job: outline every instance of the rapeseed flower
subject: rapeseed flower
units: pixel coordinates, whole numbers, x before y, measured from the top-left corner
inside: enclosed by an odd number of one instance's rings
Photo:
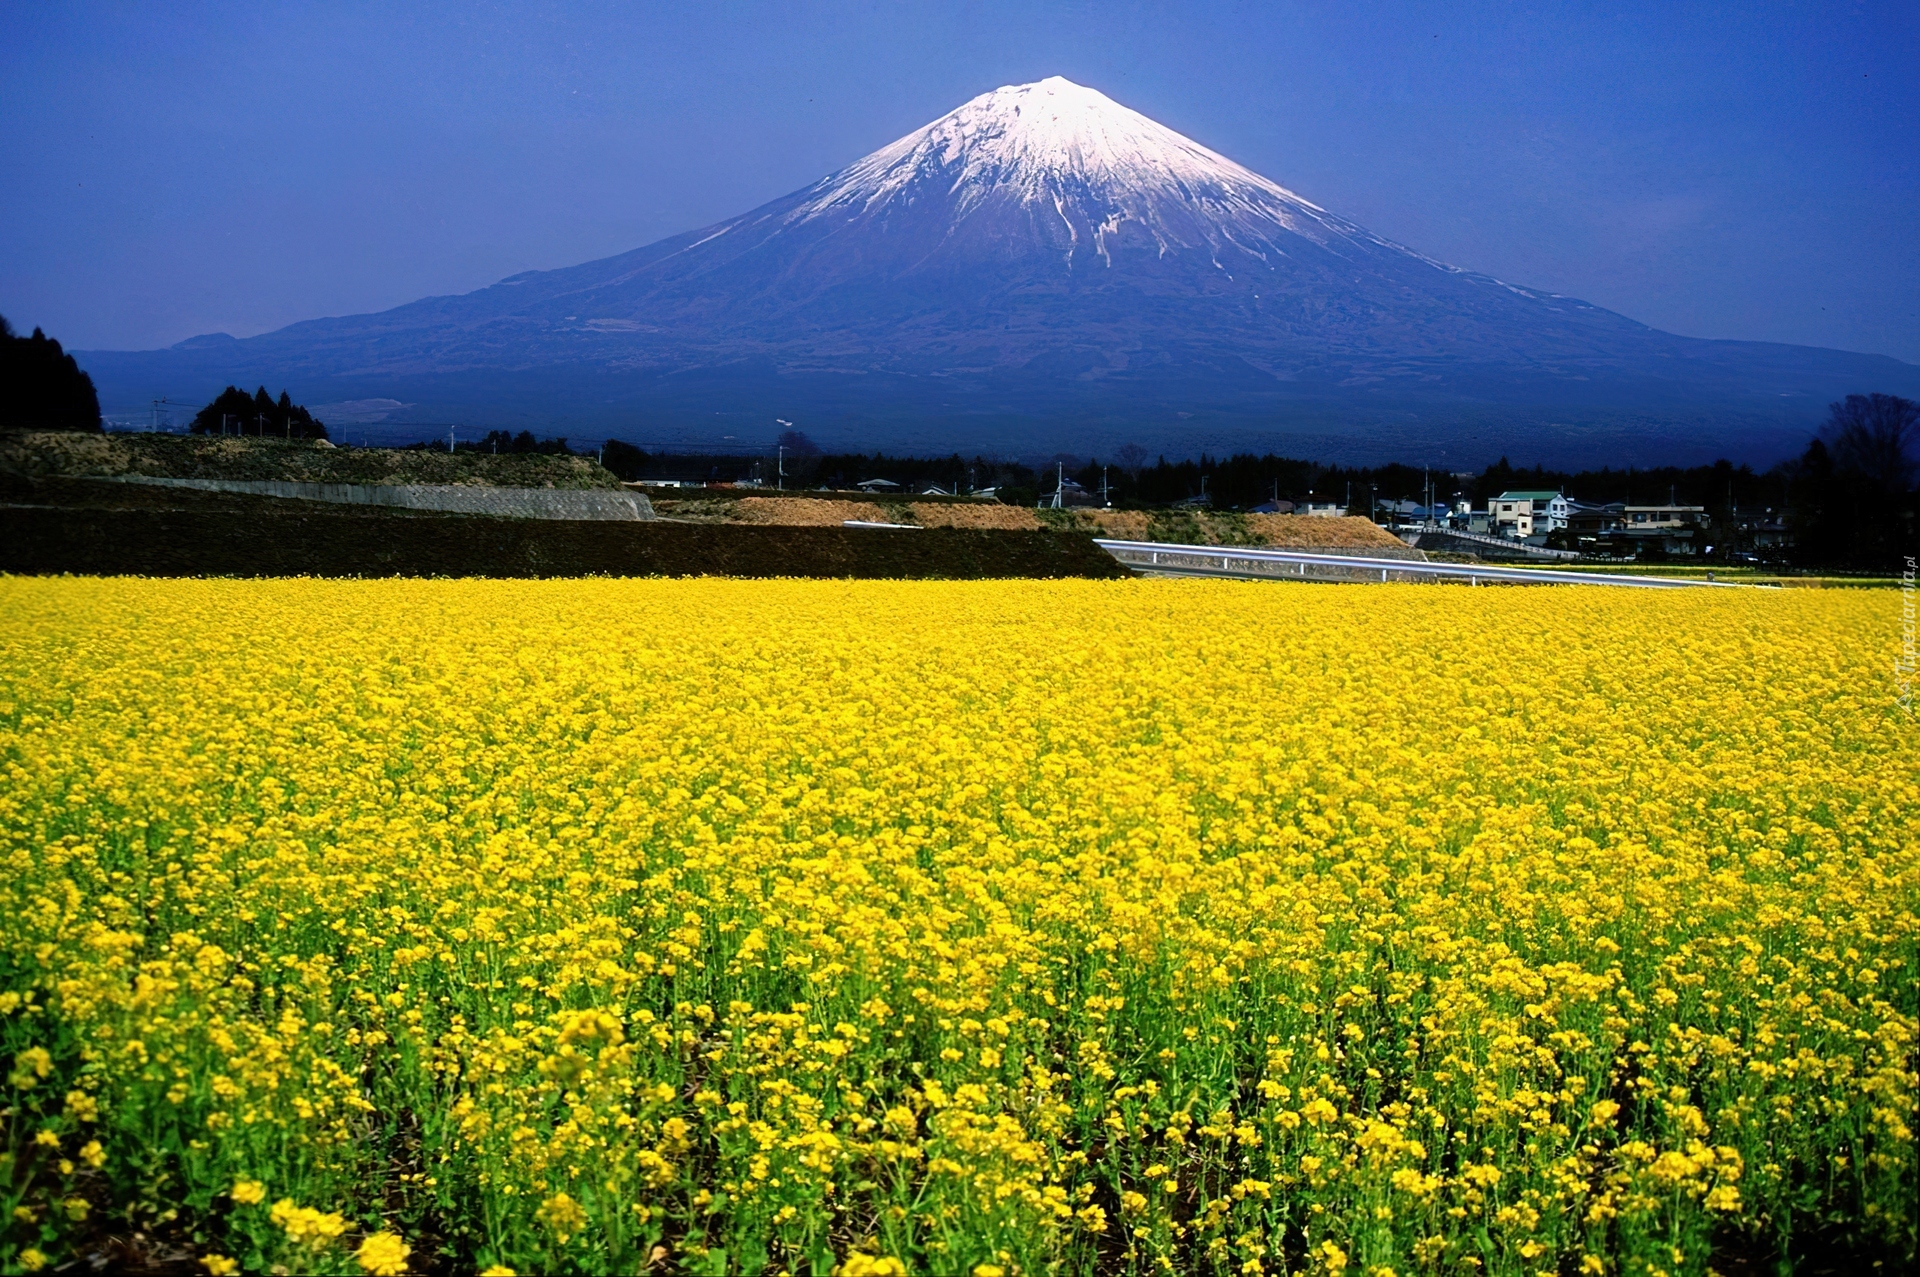
[[[79,1203],[142,1227],[193,1226],[214,1250],[293,1270],[402,1271],[412,1252],[393,1231],[334,1246],[372,1220],[446,1219],[453,1261],[492,1271],[814,1268],[944,1272],[1706,1272],[1723,1238],[1774,1246],[1781,1219],[1833,1222],[1875,1253],[1913,1256],[1920,826],[1913,732],[1883,694],[1884,596],[1842,591],[1637,593],[1172,582],[1101,583],[60,581],[0,579],[0,1017],[19,1154],[0,1265],[66,1262]]]

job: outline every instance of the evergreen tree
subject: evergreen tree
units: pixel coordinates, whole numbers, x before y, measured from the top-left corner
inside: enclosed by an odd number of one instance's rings
[[[89,375],[80,369],[73,356],[64,352],[59,342],[36,327],[30,337],[18,337],[4,318],[0,316],[0,428],[101,432],[102,428],[97,393]]]

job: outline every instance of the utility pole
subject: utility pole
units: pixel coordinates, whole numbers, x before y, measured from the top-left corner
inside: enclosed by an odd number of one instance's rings
[[[1102,464],[1102,488],[1103,504],[1105,508],[1111,508],[1110,489],[1108,477],[1109,466]]]
[[[1056,490],[1051,508],[1058,509],[1063,508],[1063,494],[1062,490],[1064,469],[1062,462],[1056,462],[1057,473],[1056,478]]]
[[[777,473],[776,478],[777,490],[784,490],[784,440],[777,440]],[[794,428],[792,422],[785,419],[775,418],[776,424],[782,427],[786,431],[790,431]]]
[[[451,423],[449,426],[449,451],[450,455],[454,453],[455,449],[455,428]]]

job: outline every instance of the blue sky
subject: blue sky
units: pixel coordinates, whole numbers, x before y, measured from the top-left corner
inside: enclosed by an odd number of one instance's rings
[[[216,330],[246,336],[301,319],[377,309],[618,252],[743,211],[830,172],[989,88],[1058,74],[1088,84],[1358,222],[1440,260],[1583,298],[1677,333],[1829,345],[1920,360],[1920,5],[1904,4],[1228,4],[878,3],[323,5],[0,3],[0,313],[82,348],[145,348]]]

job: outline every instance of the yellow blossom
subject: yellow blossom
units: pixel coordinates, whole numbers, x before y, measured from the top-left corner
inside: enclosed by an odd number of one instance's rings
[[[300,1207],[290,1199],[283,1199],[273,1205],[269,1219],[284,1230],[291,1242],[317,1249],[323,1248],[346,1231],[345,1221],[339,1213],[322,1213],[312,1208]]]
[[[166,580],[0,577],[0,1000],[21,1161],[14,1245],[92,1220],[158,1206],[184,1234],[242,1225],[277,1192],[324,1196],[337,1214],[279,1201],[260,1245],[323,1269],[405,1265],[398,1236],[357,1231],[405,1203],[456,1203],[487,1228],[447,1237],[449,1265],[629,1272],[810,1265],[830,1241],[842,1263],[930,1272],[1277,1271],[1307,1247],[1305,1268],[1429,1272],[1506,1259],[1531,1271],[1674,1272],[1706,1262],[1675,1240],[1842,1211],[1874,1245],[1899,1251],[1919,1168],[1912,1061],[1920,1041],[1920,781],[1884,675],[1887,593],[1871,589],[1632,591],[1186,581]],[[193,1183],[233,1186],[205,1219],[203,1191],[123,1196],[172,1164]]]
[[[367,1236],[355,1251],[355,1258],[360,1268],[373,1277],[397,1277],[405,1272],[411,1248],[399,1235],[390,1231],[377,1231]]]

